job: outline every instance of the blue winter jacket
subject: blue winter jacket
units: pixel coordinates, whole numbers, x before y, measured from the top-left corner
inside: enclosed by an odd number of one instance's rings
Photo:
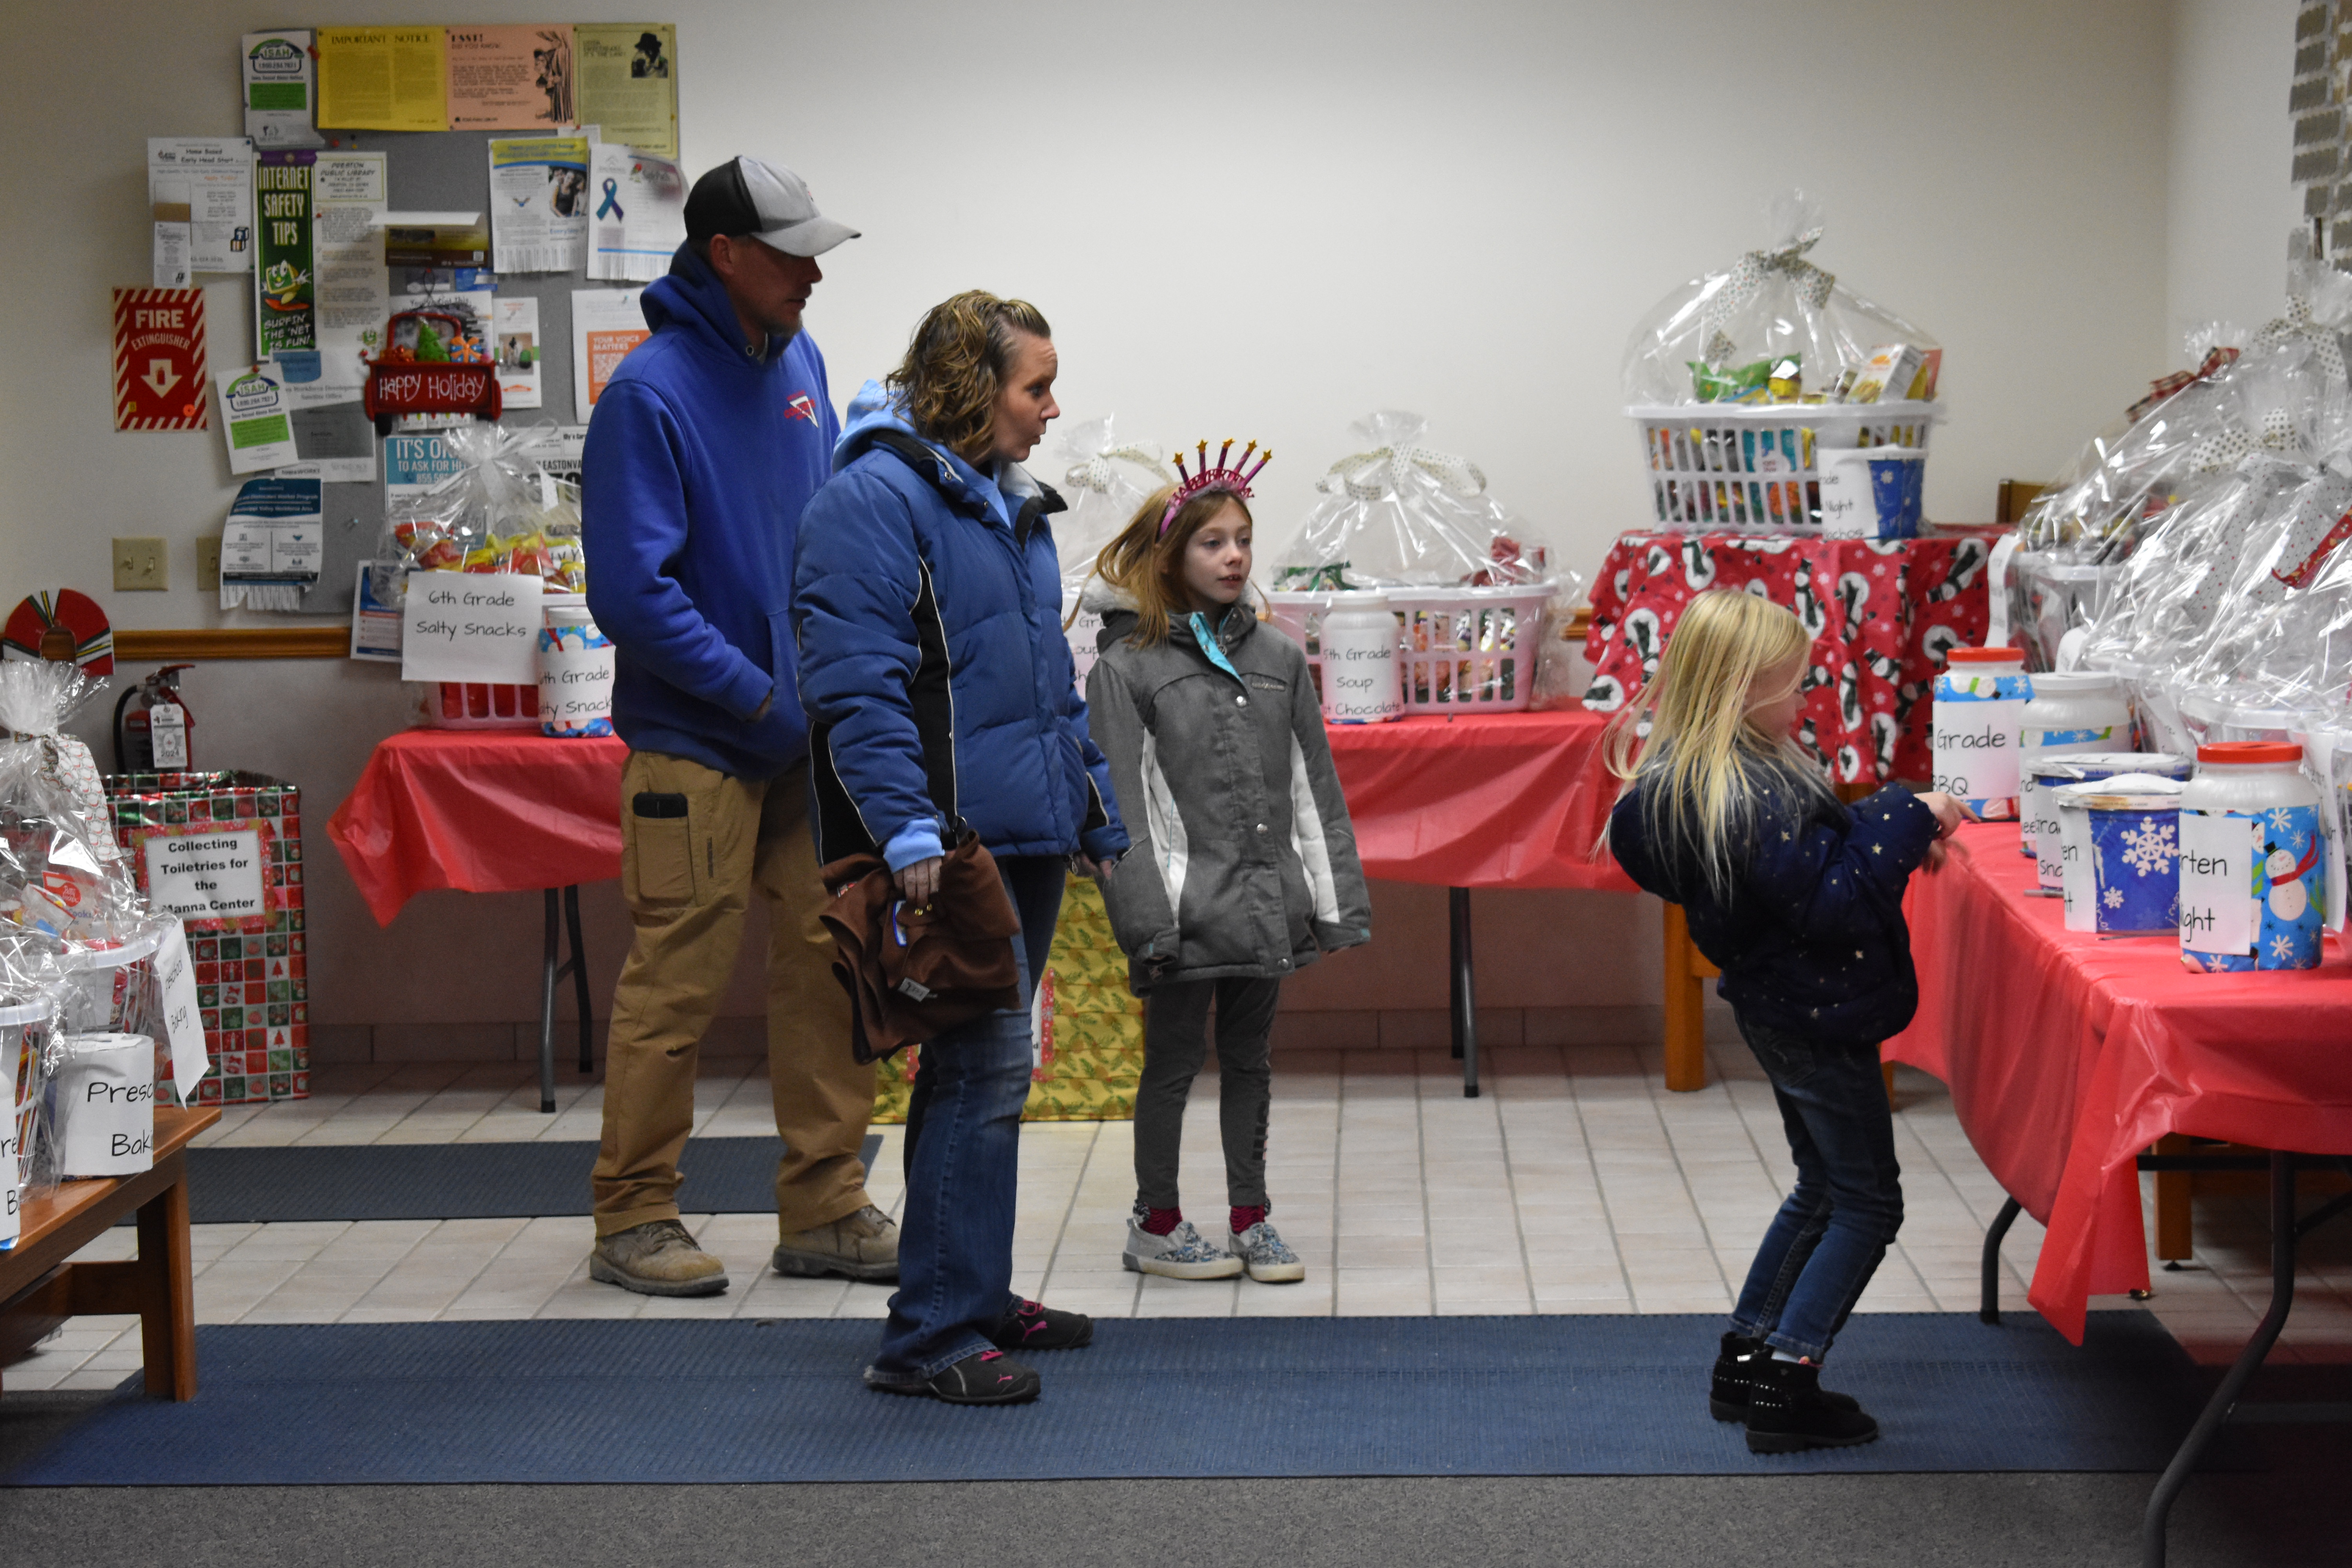
[[[822,356],[805,333],[751,353],[720,280],[683,247],[667,276],[644,289],[641,307],[654,334],[627,355],[595,404],[583,458],[583,531],[590,611],[617,648],[614,725],[632,749],[677,754],[737,777],[774,777],[805,753],[807,730],[796,691],[790,619],[794,531],[802,509],[830,475],[830,449],[837,435]]]
[[[811,729],[813,819],[821,861],[878,849],[893,870],[942,852],[942,826],[960,816],[992,854],[1118,856],[1128,847],[1104,757],[1091,741],[1060,616],[1060,572],[1046,514],[1062,509],[1059,497],[1010,463],[991,481],[945,448],[917,437],[877,383],[868,383],[852,402],[849,425],[835,453],[835,472],[802,515],[793,584],[801,694]]]
[[[1654,829],[1644,805],[1649,784],[1640,780],[1612,808],[1608,832],[1611,851],[1637,886],[1685,907],[1694,943],[1723,972],[1717,989],[1742,1018],[1832,1045],[1874,1046],[1907,1026],[1917,1005],[1917,986],[1901,902],[1906,884],[1937,835],[1935,815],[1906,789],[1891,785],[1850,807],[1769,767],[1751,770],[1752,816],[1746,843],[1734,847],[1735,878],[1727,900],[1711,892],[1698,859]]]

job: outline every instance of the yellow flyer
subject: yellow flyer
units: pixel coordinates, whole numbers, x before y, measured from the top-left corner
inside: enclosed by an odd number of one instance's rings
[[[674,24],[575,24],[572,30],[578,77],[579,123],[596,126],[603,142],[622,144],[673,160],[678,156]]]
[[[317,31],[319,81],[319,125],[329,128],[408,131],[447,130],[445,28],[403,26],[321,28]]]
[[[572,30],[569,26],[453,26],[446,30],[446,107],[450,130],[550,130],[578,123],[574,85]]]

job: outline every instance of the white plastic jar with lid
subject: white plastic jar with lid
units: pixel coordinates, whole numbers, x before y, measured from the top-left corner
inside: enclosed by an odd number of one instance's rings
[[[1333,594],[1331,606],[1322,616],[1318,632],[1323,710],[1327,721],[1337,723],[1380,722],[1402,718],[1403,706],[1398,658],[1401,641],[1400,625],[1384,594],[1351,591]]]
[[[1946,651],[1946,668],[1934,682],[1931,746],[1935,789],[1964,801],[1986,820],[2016,820],[2020,788],[2020,741],[2023,711],[2033,692],[2020,649],[2006,647],[1955,647]]]
[[[2197,751],[2198,773],[2181,792],[2179,846],[2181,957],[2189,969],[2205,973],[2314,968],[2319,963],[2328,875],[2318,791],[2301,771],[2303,747],[2294,742],[2238,742],[2203,744]]]
[[[2131,750],[2132,719],[2129,700],[2119,677],[2101,672],[2049,672],[2032,675],[2032,696],[2021,714],[2020,786],[2021,852],[2030,858],[2036,857],[2036,825],[2051,818],[2054,833],[2054,810],[2032,774],[2034,763],[2045,757],[2074,752],[2123,752]]]

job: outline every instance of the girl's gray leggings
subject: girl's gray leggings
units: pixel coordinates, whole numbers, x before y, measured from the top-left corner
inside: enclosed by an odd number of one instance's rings
[[[1276,979],[1231,979],[1161,983],[1146,994],[1146,1055],[1136,1101],[1134,1143],[1139,1200],[1150,1208],[1179,1208],[1178,1173],[1183,1114],[1191,1084],[1203,1063],[1212,1001],[1215,1007],[1222,1140],[1227,1170],[1227,1203],[1235,1206],[1265,1205],[1265,1150],[1270,1103],[1269,1037],[1281,983]]]

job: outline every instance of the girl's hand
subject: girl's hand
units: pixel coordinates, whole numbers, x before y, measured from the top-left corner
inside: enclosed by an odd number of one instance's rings
[[[1973,822],[1981,820],[1976,812],[1964,803],[1942,792],[1929,791],[1919,794],[1916,798],[1935,815],[1938,823],[1938,840],[1949,837],[1963,822]]]
[[[1943,840],[1939,838],[1929,845],[1924,862],[1924,868],[1930,873],[1939,871],[1948,859],[1948,851]]]

